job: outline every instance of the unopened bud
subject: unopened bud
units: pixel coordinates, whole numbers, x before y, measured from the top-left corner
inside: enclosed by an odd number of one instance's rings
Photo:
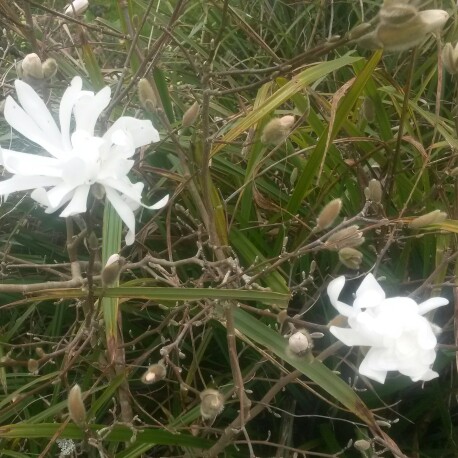
[[[85,12],[89,5],[89,4],[88,0],[75,0],[70,4],[68,5],[64,11],[64,14],[71,16],[77,16],[81,15]]]
[[[449,175],[453,177],[457,177],[458,175],[458,167],[456,167],[451,170],[450,169]]]
[[[288,137],[290,131],[294,124],[295,120],[294,116],[290,115],[279,118],[275,118],[268,122],[264,129],[261,137],[261,141],[265,144],[271,144],[278,145]]]
[[[139,99],[143,107],[148,111],[153,112],[157,107],[157,101],[155,93],[150,83],[146,78],[139,79],[138,86],[137,85]]]
[[[117,254],[114,254],[109,257],[101,275],[102,283],[103,287],[111,287],[115,285],[119,278],[121,270],[125,263],[125,259]]]
[[[157,382],[165,378],[167,372],[166,367],[160,362],[149,366],[146,372],[142,375],[141,380],[144,384],[152,384]]]
[[[196,101],[186,111],[183,116],[182,121],[182,127],[184,128],[192,126],[194,124],[198,117],[200,112],[200,106],[198,102]]]
[[[78,384],[75,384],[70,391],[68,395],[67,403],[70,416],[74,423],[81,426],[85,422],[86,418],[86,410],[82,398],[81,390]]]
[[[380,21],[387,24],[394,25],[402,24],[414,18],[418,11],[416,7],[408,4],[397,3],[386,7],[381,8],[379,13]]]
[[[358,246],[364,243],[365,239],[362,232],[360,231],[358,226],[354,225],[340,230],[333,234],[327,239],[325,243],[329,249],[338,251],[346,247],[353,247]]]
[[[56,60],[53,58],[49,58],[45,60],[45,61],[42,65],[43,77],[46,79],[52,78],[57,72],[58,66]]]
[[[42,347],[36,347],[35,350],[36,355],[41,358],[45,356],[46,354]]]
[[[342,206],[342,202],[340,197],[329,202],[322,210],[319,215],[317,219],[317,226],[318,230],[322,230],[327,228],[332,225],[339,214]]]
[[[432,224],[436,224],[441,222],[445,220],[447,216],[446,212],[442,212],[439,210],[434,210],[434,211],[418,217],[412,220],[409,224],[409,228],[416,229]]]
[[[369,182],[367,189],[366,187],[365,189],[365,193],[366,199],[372,202],[379,203],[381,202],[383,194],[381,184],[378,180],[374,179]]]
[[[37,54],[32,53],[25,56],[21,64],[22,68],[23,76],[26,77],[31,77],[37,79],[43,79],[43,70],[41,60]]]
[[[305,354],[311,347],[312,349],[313,344],[312,340],[306,330],[301,330],[296,332],[289,337],[288,343],[288,347],[294,354],[299,356]]]
[[[363,118],[369,123],[373,123],[375,120],[375,109],[374,104],[371,98],[369,97],[365,97],[361,106],[360,112]]]
[[[345,247],[338,251],[339,260],[342,264],[351,269],[357,270],[360,266],[363,258],[363,254],[359,251],[353,248],[349,247]]]
[[[204,420],[212,420],[224,410],[224,398],[222,394],[218,391],[214,389],[206,389],[200,393],[200,397],[201,401],[200,410],[201,415]]]
[[[366,451],[370,449],[371,445],[369,441],[362,439],[355,441],[353,445],[359,451]]]
[[[35,359],[32,358],[28,360],[27,368],[30,373],[35,375],[38,374],[39,368],[39,362]]]
[[[454,46],[450,43],[446,43],[443,49],[442,54],[442,58],[443,64],[445,68],[450,74],[454,75],[458,74],[458,43]]]

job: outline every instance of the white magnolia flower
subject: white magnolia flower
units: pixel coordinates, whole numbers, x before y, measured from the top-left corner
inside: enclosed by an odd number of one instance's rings
[[[75,14],[77,16],[81,15],[85,12],[89,5],[89,4],[88,0],[75,0],[69,4],[64,11],[64,14],[72,16]]]
[[[345,277],[341,276],[330,282],[327,291],[332,304],[340,314],[348,317],[349,328],[342,328],[331,326],[330,332],[347,346],[371,346],[359,368],[361,374],[379,382],[384,383],[388,371],[397,371],[408,376],[414,381],[422,380],[427,381],[439,376],[431,368],[436,356],[435,347],[437,343],[433,325],[422,315],[438,307],[448,304],[448,300],[440,297],[434,297],[420,304],[407,297],[400,297],[386,298],[385,293],[372,274],[368,274],[357,290],[353,306],[348,305],[338,300],[345,283]]]
[[[135,236],[135,219],[133,211],[141,206],[141,195],[144,184],[131,182],[127,175],[135,162],[131,159],[136,148],[159,141],[159,134],[149,120],[140,120],[130,117],[120,117],[101,138],[93,133],[97,119],[110,102],[110,87],[105,87],[96,94],[83,90],[81,77],[75,77],[65,92],[60,103],[59,116],[60,130],[45,104],[31,86],[19,80],[15,82],[19,106],[10,95],[5,102],[4,117],[12,128],[43,148],[50,156],[18,152],[0,148],[0,164],[14,176],[0,183],[0,196],[6,196],[14,192],[32,189],[31,197],[46,208],[46,213],[52,213],[65,206],[59,216],[66,217],[86,211],[88,194],[92,185],[102,187],[108,199],[127,227],[126,244],[132,244]],[[169,201],[167,196],[148,208],[155,209],[161,208]],[[72,130],[72,114],[74,118],[74,126]]]

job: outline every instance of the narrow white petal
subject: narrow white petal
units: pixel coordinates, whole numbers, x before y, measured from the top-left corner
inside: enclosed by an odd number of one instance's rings
[[[62,154],[60,143],[57,145],[52,143],[45,132],[42,131],[29,114],[26,113],[14,100],[11,96],[8,96],[5,103],[4,112],[4,116],[8,123],[18,132],[33,142],[39,145],[55,157],[60,158]]]
[[[420,377],[411,377],[413,382],[416,382],[421,380],[424,381],[429,381],[435,378],[439,377],[439,374],[436,372],[430,369],[427,370],[427,371],[423,373]]]
[[[372,342],[368,341],[367,336],[364,335],[350,328],[342,328],[334,326],[330,326],[330,331],[335,337],[348,346],[368,346],[372,345]]]
[[[437,308],[448,304],[450,302],[446,299],[441,297],[433,297],[423,302],[418,305],[418,311],[420,315],[423,315],[428,312]]]
[[[336,308],[339,313],[343,315],[348,317],[354,315],[354,308],[342,302],[338,301],[338,298],[344,286],[345,282],[345,276],[340,276],[330,282],[327,288],[327,293],[330,299],[331,304]]]
[[[146,207],[152,210],[156,210],[165,207],[169,200],[169,195],[167,195],[154,204],[150,206]]]
[[[73,193],[75,186],[65,183],[61,179],[59,183],[53,188],[47,192],[47,197],[49,201],[49,206],[55,210],[61,207],[65,202],[69,200]]]
[[[127,245],[133,244],[135,239],[135,218],[134,214],[132,210],[126,202],[120,197],[116,191],[111,188],[107,186],[105,187],[106,195],[115,210],[121,218],[126,225],[128,229],[125,240]]]
[[[90,188],[90,185],[83,185],[76,188],[72,198],[69,204],[65,208],[60,215],[62,217],[66,217],[86,212],[87,208],[87,199]]]
[[[133,184],[129,181],[118,180],[113,178],[107,178],[99,181],[102,185],[110,187],[114,189],[127,197],[141,205],[141,193],[143,189],[144,184],[140,182]]]
[[[59,112],[59,118],[62,136],[63,145],[65,150],[70,151],[72,148],[70,137],[71,117],[74,106],[81,94],[82,86],[82,79],[78,76],[73,78],[71,84],[64,93],[61,100]]]
[[[8,172],[26,176],[38,175],[59,177],[61,174],[60,167],[60,161],[54,158],[45,157],[35,154],[30,154],[18,152],[11,150],[0,148],[0,161]]]
[[[111,90],[107,85],[94,96],[86,95],[79,98],[74,107],[74,111],[76,123],[76,129],[87,131],[90,135],[94,135],[95,124],[96,124],[98,118],[102,112],[108,105],[110,101]]]
[[[374,369],[371,364],[372,358],[370,355],[372,348],[363,360],[359,368],[359,372],[360,374],[378,382],[384,384],[387,375],[387,371]]]
[[[127,134],[132,140],[135,148],[147,145],[151,143],[158,142],[160,139],[158,131],[157,131],[149,120],[141,120],[131,117],[119,117],[105,134],[104,138],[111,139],[114,132],[121,130]]]
[[[16,175],[11,178],[0,182],[0,195],[7,195],[15,192],[27,190],[32,189],[39,187],[44,187],[53,186],[62,181],[58,178],[54,177],[40,176],[25,176]]]
[[[35,123],[47,137],[50,142],[57,147],[62,147],[61,134],[54,119],[45,104],[32,87],[20,80],[16,80],[15,84],[17,96],[20,103],[25,112],[30,116]]]
[[[359,287],[356,292],[356,298],[354,302],[353,306],[360,309],[363,308],[374,307],[378,305],[379,303],[385,299],[385,292],[371,273],[369,273],[364,279]]]

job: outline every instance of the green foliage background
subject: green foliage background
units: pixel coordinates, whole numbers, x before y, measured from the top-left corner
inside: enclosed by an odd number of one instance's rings
[[[0,4],[2,95],[14,95],[17,62],[30,52],[58,61],[58,74],[40,91],[54,111],[72,76],[82,75],[86,89],[112,88],[113,102],[99,124],[100,132],[123,113],[151,120],[161,133],[161,142],[138,152],[132,178],[146,183],[145,204],[169,193],[172,201],[162,212],[139,212],[136,243],[119,251],[128,260],[118,288],[100,289],[100,269],[109,255],[119,250],[121,225],[109,208],[96,201],[90,215],[68,221],[45,213],[26,196],[12,195],[0,207],[0,448],[4,457],[59,456],[58,438],[73,439],[83,456],[135,457],[146,456],[232,457],[363,456],[457,457],[455,333],[453,304],[429,318],[442,327],[435,367],[441,376],[423,386],[395,373],[382,386],[356,375],[362,352],[337,345],[326,327],[336,314],[324,292],[330,279],[343,274],[352,280],[345,292],[347,300],[367,271],[376,273],[389,295],[410,295],[419,301],[438,294],[454,302],[458,228],[457,181],[456,79],[443,70],[439,57],[442,43],[456,41],[456,1],[429,1],[422,7],[447,9],[451,16],[440,38],[432,36],[415,50],[394,54],[360,50],[348,35],[353,27],[376,16],[381,2],[256,0],[249,1],[163,0],[91,0],[89,10],[75,21],[62,16],[64,1],[20,1]],[[358,271],[346,268],[324,242],[334,228],[320,234],[313,230],[322,207],[336,197],[343,201],[338,227],[357,222],[364,234],[363,261]],[[292,134],[277,146],[261,143],[262,131],[271,118],[294,114],[296,121]],[[302,328],[325,334],[306,357],[293,357],[287,350],[287,333]],[[200,419],[200,391],[217,387],[225,396],[225,410],[212,423]],[[69,421],[65,397],[75,382],[83,391],[89,424],[82,428]],[[21,151],[41,151],[11,130],[4,119],[0,124],[0,145]],[[406,227],[412,218],[437,209],[447,212],[447,221],[415,232]],[[135,92],[139,78],[146,77],[156,90],[156,109],[146,111]],[[147,367],[164,358],[168,377],[148,386],[140,380]],[[383,194],[381,205],[366,203],[364,189],[372,178],[382,181]],[[201,112],[192,127],[181,128],[182,115],[197,100]],[[69,288],[64,282],[73,280],[69,261],[79,264],[83,273],[80,283]],[[87,217],[99,242],[96,250],[87,249]],[[371,440],[370,450],[361,453],[348,441]],[[374,119],[363,116],[363,103],[373,106]],[[239,403],[241,381],[249,399]],[[31,371],[30,358],[38,362],[39,370]]]

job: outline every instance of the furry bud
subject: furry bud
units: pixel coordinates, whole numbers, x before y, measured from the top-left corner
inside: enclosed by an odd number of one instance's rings
[[[58,66],[56,60],[53,58],[49,58],[45,60],[45,61],[42,65],[43,76],[45,79],[49,79],[53,77],[57,72]]]
[[[367,199],[368,200],[372,202],[379,203],[380,203],[382,199],[383,193],[381,185],[379,181],[375,179],[372,180],[371,179],[367,188],[365,188],[365,195]]]
[[[78,384],[75,384],[70,391],[68,395],[67,403],[70,416],[74,423],[80,426],[85,423],[86,417],[86,410],[82,398],[81,390]]]
[[[439,210],[435,210],[424,215],[418,217],[412,220],[409,224],[409,228],[413,229],[417,229],[432,224],[436,224],[441,222],[445,220],[447,216],[446,212],[442,212]]]
[[[294,125],[295,119],[293,115],[289,115],[279,118],[275,118],[268,122],[264,129],[261,137],[261,141],[265,144],[271,144],[278,145],[287,138],[293,125]]]
[[[119,278],[121,270],[125,263],[125,259],[117,254],[114,254],[109,257],[101,275],[102,283],[103,287],[111,287],[115,285]]]
[[[182,121],[182,127],[184,128],[192,126],[196,121],[199,115],[200,111],[200,106],[198,102],[196,101],[186,111],[183,116]]]
[[[453,47],[451,43],[446,43],[442,51],[442,58],[443,64],[445,68],[450,74],[454,75],[458,74],[458,43]]]
[[[137,85],[139,99],[143,107],[148,111],[153,112],[157,107],[157,101],[155,93],[150,83],[146,78],[139,79],[138,86]]]
[[[342,206],[342,202],[340,197],[329,202],[322,210],[319,215],[317,219],[317,229],[322,230],[327,228],[332,225],[339,214]]]
[[[39,56],[34,53],[32,53],[25,56],[21,64],[23,76],[26,78],[31,77],[37,79],[43,79],[43,70],[41,60]]]
[[[206,389],[200,393],[200,397],[201,401],[200,410],[201,415],[204,420],[212,420],[223,411],[224,407],[224,398],[222,394],[218,391],[214,389]]]
[[[27,368],[30,373],[35,375],[38,374],[39,370],[39,362],[35,359],[32,358],[28,360]]]
[[[150,366],[149,367],[146,372],[142,375],[141,379],[142,383],[147,384],[152,384],[157,382],[165,378],[167,373],[166,368],[163,363],[159,362]]]
[[[64,11],[64,14],[71,16],[79,16],[83,14],[86,10],[88,8],[89,4],[88,0],[75,0],[70,4],[68,5]]]
[[[361,245],[365,240],[362,233],[357,225],[354,225],[340,230],[333,234],[327,239],[325,243],[328,248],[334,250],[338,251],[346,247],[353,247]]]
[[[363,254],[359,251],[353,248],[349,247],[345,247],[338,251],[339,260],[342,264],[351,269],[357,270],[360,266],[363,258]]]
[[[301,330],[296,332],[289,337],[288,343],[288,347],[294,354],[299,356],[304,354],[308,350],[312,348],[313,344],[312,340],[306,330]]]
[[[354,444],[353,444],[356,449],[362,452],[369,450],[371,446],[370,442],[366,440],[362,439],[355,441]]]

